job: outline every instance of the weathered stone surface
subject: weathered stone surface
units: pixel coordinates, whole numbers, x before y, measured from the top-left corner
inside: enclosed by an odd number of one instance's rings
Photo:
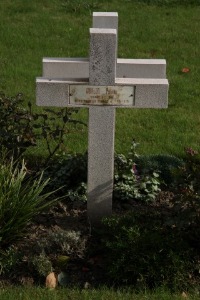
[[[47,78],[56,79],[77,79],[82,78],[89,79],[89,59],[73,58],[75,59],[67,58],[43,58],[43,77]],[[166,61],[163,59],[117,59],[116,73],[116,77],[121,78],[166,78]]]
[[[68,102],[69,86],[65,81],[55,81],[57,80],[52,81],[41,78],[36,79],[36,104],[39,106],[51,106],[62,107],[67,106]]]
[[[112,212],[113,175],[114,161],[114,139],[115,117],[115,108],[99,107],[94,107],[90,110],[89,119],[89,130],[88,153],[88,201],[87,199],[88,207],[88,215],[90,220],[93,224],[99,222],[102,217],[110,215]]]
[[[89,81],[91,85],[112,85],[115,83],[116,73],[116,48],[117,44],[116,35],[116,29],[102,29],[90,28],[90,51],[89,74]]]
[[[132,94],[128,103],[123,103],[123,96],[120,103],[118,105],[116,101],[112,106],[112,108],[116,107],[137,108],[167,108],[168,104],[168,89],[169,87],[167,79],[142,79],[132,78],[134,79],[126,78],[116,78],[114,86],[132,87]],[[51,106],[64,107],[69,106],[88,107],[91,109],[94,104],[86,102],[86,104],[79,102],[75,103],[74,100],[70,101],[70,95],[71,87],[77,86],[77,91],[78,89],[77,84],[80,84],[82,90],[84,95],[84,90],[91,86],[87,80],[82,79],[82,81],[78,80],[69,81],[63,80],[51,80],[42,78],[38,78],[36,82],[37,105],[42,106]],[[105,108],[107,103],[104,103]]]
[[[118,59],[117,62],[117,77],[120,78],[159,78],[166,78],[166,61],[163,59]]]
[[[88,214],[91,221],[93,223],[99,222],[102,217],[110,215],[112,212],[112,203],[113,183],[114,173],[113,175],[114,161],[114,142],[115,120],[115,109],[111,107],[93,107],[89,112],[89,130],[88,153]],[[90,47],[90,64],[89,68],[90,72],[89,83],[92,85],[115,85],[116,69],[116,29],[91,29],[90,32],[91,36]]]
[[[112,29],[116,29],[117,41],[118,39],[118,13],[116,12],[93,12],[93,28],[101,28]],[[117,50],[118,46],[118,44],[116,48]]]
[[[49,106],[60,107],[64,107],[68,106],[69,102],[69,84],[80,83],[84,84],[86,82],[83,80],[81,81],[77,79],[76,81],[75,79],[72,81],[68,80],[61,80],[41,78],[37,78],[36,81],[36,104],[39,106]]]
[[[132,78],[134,79],[126,78],[117,78],[116,80],[116,84],[119,85],[130,85],[135,87],[135,98],[133,107],[138,108],[167,108],[168,104],[168,87],[169,89],[168,80],[166,79],[142,79]]]
[[[60,79],[73,78],[88,78],[89,76],[89,59],[85,58],[43,58],[43,77],[48,78]]]
[[[118,13],[116,12],[93,12],[93,28],[99,28],[114,29],[118,30]]]

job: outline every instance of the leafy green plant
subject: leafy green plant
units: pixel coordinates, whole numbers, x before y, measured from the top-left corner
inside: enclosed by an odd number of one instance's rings
[[[66,270],[69,260],[74,259],[81,259],[84,257],[86,249],[86,243],[87,239],[78,231],[68,230],[61,230],[47,232],[45,236],[38,240],[34,248],[38,254],[32,256],[29,265],[36,271],[39,276],[45,276],[54,270],[61,271]],[[60,273],[60,277],[64,276],[63,281],[66,277],[64,273]]]
[[[12,246],[11,246],[4,250],[2,249],[0,249],[0,275],[7,273],[9,273],[9,275],[16,269],[18,264],[19,264],[21,257],[22,259],[22,254],[16,251],[16,249]]]
[[[43,251],[38,255],[32,256],[31,263],[36,271],[40,276],[47,276],[53,269],[52,264],[48,256]]]
[[[118,175],[115,175],[115,180],[116,182],[114,188],[114,195],[115,199],[128,200],[136,200],[151,201],[155,200],[155,199],[157,195],[160,191],[159,184],[160,186],[159,175],[157,172],[153,172],[152,175],[148,175],[144,176],[141,180],[138,180],[134,175],[130,176],[126,175],[122,175],[120,178]]]
[[[66,193],[66,198],[70,200],[71,201],[77,201],[86,202],[87,200],[87,185],[83,182],[74,190],[68,190],[67,195]]]
[[[52,232],[54,231],[48,233],[44,238],[41,238],[37,245],[39,247],[40,251],[48,254],[50,251],[54,251],[56,255],[60,254],[63,255],[67,255],[71,257],[79,258],[83,257],[86,245],[86,240],[81,234],[79,231],[68,230],[59,230],[59,231]]]
[[[121,154],[115,156],[115,174],[114,197],[115,199],[124,200],[136,199],[138,200],[151,201],[155,199],[160,190],[160,185],[159,174],[155,168],[155,170],[149,169],[140,173],[137,171],[137,167],[135,163],[136,159],[139,157],[135,150],[137,143],[133,142],[128,158]],[[58,188],[62,186],[61,192],[65,194],[67,199],[71,201],[77,200],[86,201],[87,199],[86,195],[87,167],[87,153],[83,154],[67,155],[64,153],[61,155],[57,155],[45,171],[45,176],[50,177],[51,181],[49,185],[49,189],[53,188]]]
[[[114,196],[115,199],[124,200],[136,199],[138,200],[151,201],[155,200],[156,196],[160,191],[160,181],[158,169],[148,168],[139,168],[135,162],[139,160],[139,156],[136,152],[137,143],[133,142],[130,153],[127,158],[125,155],[121,154],[115,156],[115,173]],[[77,200],[86,201],[87,199],[86,195],[87,187],[86,189],[87,173],[87,153],[83,154],[68,155],[64,154],[57,154],[45,171],[45,176],[50,177],[51,181],[48,188],[58,188],[62,186],[60,193],[65,194],[67,199],[71,201]],[[154,167],[158,167],[157,163]]]
[[[156,196],[160,191],[160,185],[159,174],[158,170],[151,170],[149,169],[142,173],[138,169],[136,163],[135,163],[139,156],[136,152],[136,148],[138,144],[133,141],[129,155],[127,158],[123,155],[116,156],[115,160],[116,170],[114,189],[114,199],[128,200],[132,199],[139,200],[150,201],[155,200]]]
[[[164,184],[168,185],[172,183],[175,179],[175,175],[178,169],[183,167],[184,165],[184,161],[176,156],[170,155],[156,154],[158,155],[142,155],[136,158],[135,162],[137,166],[139,172],[143,174],[149,173],[155,170],[159,170],[159,175],[160,179]]]
[[[16,163],[12,160],[10,161],[2,160],[0,166],[0,187],[1,185],[0,194],[0,244],[2,247],[10,244],[23,236],[24,236],[27,226],[34,216],[38,215],[43,210],[54,204],[58,199],[52,199],[54,192],[43,193],[44,189],[50,180],[43,181],[43,174],[41,174],[34,179],[28,176],[28,171],[25,165],[24,161]]]

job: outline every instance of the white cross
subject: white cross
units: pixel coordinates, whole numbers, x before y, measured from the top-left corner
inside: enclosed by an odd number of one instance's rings
[[[37,105],[42,106],[54,106],[59,107],[76,106],[89,108],[89,130],[88,153],[88,202],[87,207],[89,220],[94,224],[97,223],[105,216],[109,216],[112,212],[112,200],[114,173],[114,144],[115,122],[115,107],[140,108],[167,108],[168,102],[168,81],[166,78],[166,61],[162,59],[161,60],[149,59],[117,59],[117,45],[118,13],[93,13],[93,28],[90,29],[90,50],[89,59],[79,58],[43,58],[43,77],[36,80]]]

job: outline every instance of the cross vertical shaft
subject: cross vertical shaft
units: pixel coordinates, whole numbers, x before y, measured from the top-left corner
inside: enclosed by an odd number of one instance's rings
[[[92,224],[99,222],[103,216],[109,216],[112,212],[112,201],[114,170],[114,143],[115,121],[115,107],[93,107],[89,109],[89,130],[88,153],[88,215]],[[92,28],[90,31],[90,50],[89,73],[89,84],[98,86],[105,85],[115,85],[116,72],[117,34],[116,29],[100,29]]]

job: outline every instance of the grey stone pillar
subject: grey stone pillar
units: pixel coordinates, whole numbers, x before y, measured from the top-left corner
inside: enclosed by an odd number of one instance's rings
[[[89,108],[89,130],[88,153],[88,217],[92,224],[98,224],[102,218],[102,217],[111,215],[112,211],[112,201],[114,170],[114,144],[115,122],[115,108],[111,107],[98,107]],[[90,50],[89,73],[89,85],[115,85],[116,70],[117,34],[116,29],[106,29],[92,28],[90,31]]]

